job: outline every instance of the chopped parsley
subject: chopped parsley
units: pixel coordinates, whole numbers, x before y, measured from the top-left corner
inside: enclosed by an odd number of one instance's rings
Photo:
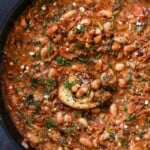
[[[46,86],[48,91],[52,90],[53,88],[57,86],[57,84],[56,80],[55,80],[52,78],[48,78],[47,83],[47,85]]]
[[[128,145],[128,141],[127,140],[122,138],[122,139],[119,140],[120,145],[123,147],[127,147]]]
[[[54,120],[50,118],[49,118],[45,120],[45,125],[46,123],[47,128],[52,129],[56,128],[56,124]]]
[[[58,56],[57,58],[56,56],[56,61],[58,65],[63,66],[70,66],[71,65],[71,61],[60,56]]]
[[[65,82],[65,87],[69,89],[73,88],[72,87],[73,85],[74,87],[75,83],[74,81],[70,82],[68,80],[66,81]]]
[[[33,42],[34,46],[38,46],[42,43],[40,41],[36,40],[34,41]]]
[[[26,28],[30,29],[34,26],[33,25],[30,20],[26,20]]]
[[[34,96],[31,94],[27,95],[24,99],[24,103],[27,105],[33,104],[34,100]]]
[[[18,114],[19,118],[23,120],[31,127],[32,125],[32,121],[27,118],[22,112],[18,112]]]
[[[128,83],[130,83],[131,85],[132,81],[132,74],[130,70],[127,75],[127,79]]]
[[[127,116],[124,121],[126,122],[135,120],[136,119],[136,115],[135,114],[131,114]]]
[[[84,33],[86,31],[86,27],[84,25],[80,24],[78,24],[75,29],[75,33],[78,34]]]

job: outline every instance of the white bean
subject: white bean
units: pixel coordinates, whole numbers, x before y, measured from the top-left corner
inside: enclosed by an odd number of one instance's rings
[[[85,127],[88,127],[88,123],[86,119],[84,118],[80,118],[79,117],[78,122]]]
[[[79,140],[80,143],[85,146],[91,149],[93,148],[93,144],[90,140],[90,139],[83,137],[82,136]]]
[[[46,32],[47,35],[53,35],[58,29],[58,25],[54,24],[52,26],[48,26]]]
[[[64,117],[64,122],[71,123],[72,121],[72,116],[68,114],[67,113]]]
[[[91,21],[90,19],[86,18],[81,20],[80,24],[86,25],[90,25]]]
[[[119,51],[117,50],[121,49],[121,44],[118,42],[114,42],[112,46],[112,50],[115,51]]]
[[[62,15],[63,16],[59,19],[62,20],[69,18],[78,12],[76,10],[72,10],[68,12]]]
[[[112,105],[111,103],[110,109],[110,113],[114,116],[116,116],[118,112],[118,109],[116,104],[114,102]]]
[[[56,116],[56,120],[57,124],[62,124],[63,122],[63,116],[62,112],[57,112]]]
[[[115,70],[118,71],[122,71],[125,67],[126,66],[122,63],[117,63],[115,66]]]
[[[127,53],[132,52],[136,49],[136,45],[135,44],[132,44],[124,46],[124,53]]]
[[[101,16],[111,18],[112,16],[112,12],[108,10],[102,10],[98,12],[98,15]]]
[[[94,114],[96,114],[100,113],[100,108],[94,108],[90,111]]]
[[[95,90],[99,89],[101,82],[101,80],[99,79],[95,79],[93,82],[92,80],[91,87],[92,88]]]
[[[80,88],[77,92],[76,95],[77,98],[82,98],[87,92],[89,88],[87,85],[85,85],[81,87]]]
[[[94,37],[94,42],[95,44],[99,44],[102,38],[102,35],[96,35],[98,36]]]
[[[120,78],[119,80],[118,78],[118,83],[119,87],[124,88],[126,87],[127,83],[126,79]]]
[[[40,140],[38,137],[38,136],[33,135],[33,133],[28,132],[27,135],[26,135],[30,142],[32,142],[34,144],[38,144]]]
[[[49,78],[54,77],[56,77],[58,75],[58,71],[54,68],[51,68],[48,74],[48,76]]]
[[[41,59],[45,59],[48,53],[48,49],[47,46],[45,47],[43,47],[41,51],[41,55],[40,53],[41,56]]]
[[[77,92],[79,88],[79,84],[74,84],[76,85],[72,86],[71,90],[73,91],[71,92]]]
[[[124,44],[128,43],[128,41],[127,37],[123,36],[116,36],[115,38],[114,36],[114,41],[119,43]]]

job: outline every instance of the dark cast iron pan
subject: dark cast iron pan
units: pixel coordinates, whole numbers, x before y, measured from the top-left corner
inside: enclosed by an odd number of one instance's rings
[[[0,123],[2,127],[12,143],[16,146],[16,150],[21,150],[25,149],[21,146],[22,139],[23,139],[17,130],[15,126],[10,117],[9,112],[5,106],[5,103],[4,98],[8,95],[4,95],[3,89],[2,74],[3,73],[2,70],[4,69],[3,66],[3,60],[4,46],[7,39],[7,36],[10,30],[13,25],[14,20],[18,19],[17,18],[26,7],[28,4],[32,2],[32,0],[18,0],[14,7],[10,10],[8,14],[4,19],[1,26],[0,27],[0,119],[1,117]],[[30,150],[33,148],[29,148]]]

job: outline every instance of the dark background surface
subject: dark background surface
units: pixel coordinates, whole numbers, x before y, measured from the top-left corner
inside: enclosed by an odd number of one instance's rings
[[[10,11],[12,10],[19,0],[0,0],[0,28],[1,28],[5,21],[5,20],[9,14]],[[0,150],[18,150],[18,148],[17,148],[15,143],[11,140],[9,139],[11,139],[5,131],[4,131],[1,119],[0,117]]]

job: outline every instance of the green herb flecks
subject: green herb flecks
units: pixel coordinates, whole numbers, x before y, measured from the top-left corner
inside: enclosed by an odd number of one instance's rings
[[[48,78],[46,87],[47,87],[48,92],[49,91],[56,87],[57,85],[57,81],[56,80],[52,78]]]
[[[42,43],[40,41],[36,40],[33,41],[34,46],[38,46]]]
[[[63,130],[65,134],[72,136],[76,136],[76,133],[75,132],[77,128],[73,123],[71,126],[66,128]]]
[[[33,25],[30,20],[27,19],[26,22],[26,28],[31,29],[33,28]]]
[[[39,87],[37,86],[44,86],[45,85],[45,81],[43,79],[31,78],[31,88],[35,89]]]
[[[120,12],[120,10],[115,10],[113,13],[113,19],[115,20],[116,19]]]
[[[45,29],[48,25],[53,23],[59,21],[61,14],[56,14],[54,17],[49,20],[45,20],[43,24],[43,28]]]
[[[34,100],[34,96],[31,94],[27,95],[24,99],[24,101],[25,105],[28,105],[33,104]]]
[[[35,59],[40,59],[41,57],[41,51],[40,50],[36,52],[33,56]]]
[[[23,120],[31,127],[33,123],[32,122],[32,121],[27,118],[22,112],[18,112],[18,114],[19,118]]]
[[[144,30],[144,24],[138,21],[135,26],[134,28],[134,32],[143,32]]]
[[[56,57],[56,63],[61,66],[70,66],[71,65],[71,61],[60,56]]]
[[[98,24],[98,28],[101,30],[103,30],[103,27],[101,23],[99,21]]]
[[[136,119],[136,115],[135,114],[131,114],[127,116],[124,121],[126,122],[135,120]]]
[[[112,38],[110,38],[108,46],[108,49],[106,49],[110,52],[112,52],[112,47],[114,40],[113,36]]]
[[[119,140],[120,145],[123,147],[127,147],[128,145],[128,141],[127,140],[122,138],[122,139]]]
[[[56,128],[56,124],[54,120],[50,118],[49,118],[45,120],[45,125],[46,123],[47,128],[52,129]]]
[[[77,34],[81,34],[85,32],[86,31],[86,27],[84,25],[80,24],[78,24],[75,29],[75,33]]]
[[[71,82],[67,80],[65,82],[65,87],[69,89],[73,88],[71,87],[75,85],[75,82],[73,81]]]
[[[127,82],[130,84],[132,84],[132,72],[130,70],[127,75]]]

